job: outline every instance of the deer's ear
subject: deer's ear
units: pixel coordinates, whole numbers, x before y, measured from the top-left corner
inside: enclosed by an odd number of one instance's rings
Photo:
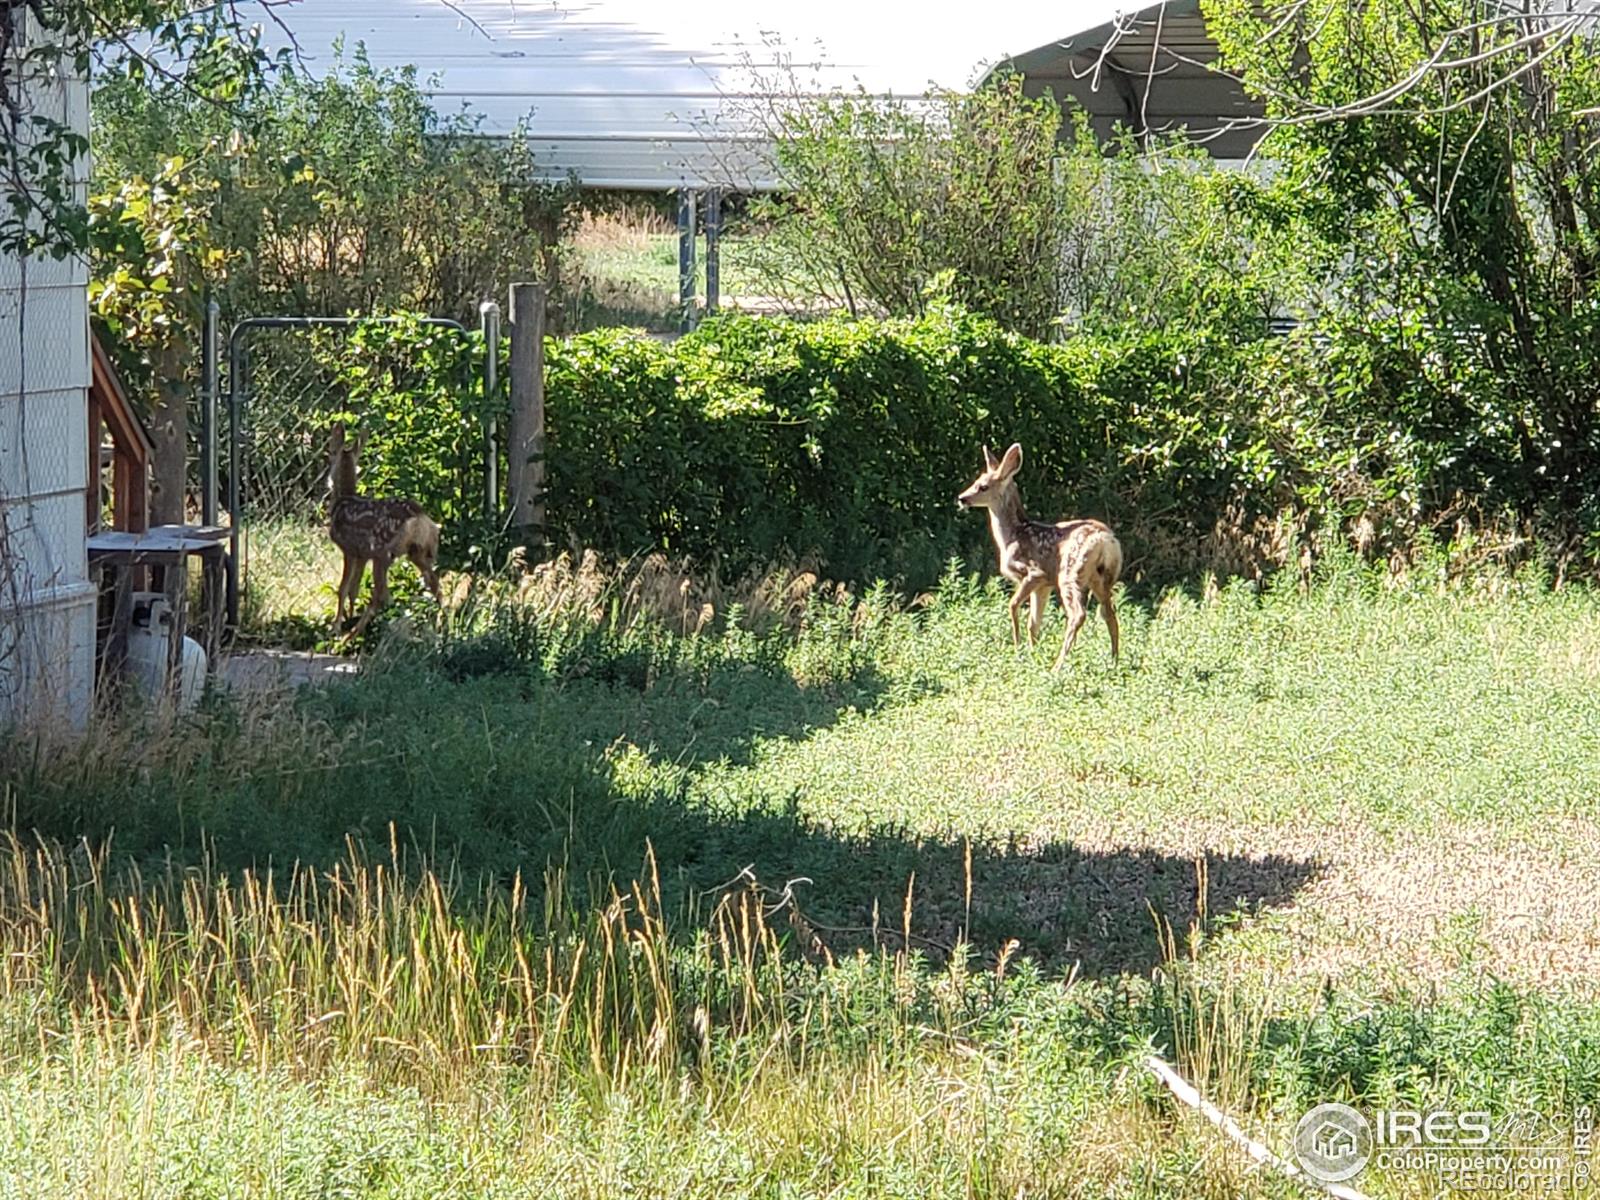
[[[358,455],[363,452],[367,439],[367,431],[363,428],[357,434],[355,442],[355,451]]]
[[[996,468],[997,462],[989,447],[986,444],[982,447],[987,471],[992,471]]]
[[[1022,449],[1019,443],[1013,443],[1006,452],[1000,464],[1000,472],[1007,476],[1014,474],[1020,468],[1022,461]]]
[[[333,424],[330,439],[330,448],[333,453],[339,452],[344,446],[346,435],[345,425],[341,422]]]

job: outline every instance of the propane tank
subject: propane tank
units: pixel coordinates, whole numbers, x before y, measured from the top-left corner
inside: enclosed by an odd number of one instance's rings
[[[169,600],[161,593],[135,593],[133,597],[133,614],[128,642],[127,662],[128,672],[142,694],[154,703],[166,703],[170,698],[168,669],[173,621]],[[202,647],[193,639],[184,637],[178,670],[177,705],[179,712],[187,712],[197,704],[204,689],[207,657]]]

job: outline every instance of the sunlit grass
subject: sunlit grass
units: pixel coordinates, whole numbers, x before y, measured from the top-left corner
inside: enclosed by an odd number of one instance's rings
[[[621,323],[665,333],[676,332],[680,321],[679,239],[673,222],[654,213],[638,212],[586,216],[564,246],[570,265],[566,301],[578,328],[597,328]],[[738,303],[740,298],[763,297],[771,286],[757,269],[751,240],[760,234],[731,231],[720,240],[720,292],[723,305]],[[707,292],[704,240],[697,242],[695,292],[704,304]]]
[[[261,644],[292,649],[348,649],[338,645],[340,631],[335,628],[337,593],[343,570],[342,552],[332,543],[326,524],[302,517],[249,523],[244,530],[241,578],[240,630],[246,646]],[[423,591],[421,578],[415,567],[403,557],[390,568],[389,583],[392,597],[403,603],[417,598]],[[374,582],[370,564],[363,577],[357,605],[366,605]]]
[[[586,273],[598,280],[644,288],[674,302],[679,292],[679,238],[673,223],[662,218],[637,214],[629,216],[588,216],[572,236],[571,245]],[[758,287],[758,281],[749,275],[742,252],[742,240],[738,236],[724,238],[720,243],[722,289],[726,295],[745,294]],[[697,293],[705,295],[705,262],[703,239],[696,248]]]
[[[381,640],[363,678],[297,699],[219,697],[177,725],[150,716],[98,727],[70,758],[6,744],[0,790],[16,836],[0,849],[0,1196],[173,1195],[1192,1195],[1291,1194],[1176,1111],[1139,1064],[1153,1048],[1280,1150],[1299,1113],[1321,1100],[1566,1111],[1600,1092],[1596,833],[1589,782],[1600,774],[1600,702],[1592,689],[1597,597],[1524,579],[1450,580],[1427,564],[1398,582],[1334,561],[1312,585],[1194,587],[1123,600],[1124,662],[1091,624],[1062,674],[1050,674],[1059,612],[1038,651],[1013,651],[1000,590],[957,575],[911,610],[883,591],[847,596],[800,571],[718,585],[652,559],[621,572],[569,561],[520,579],[451,581],[444,612]],[[1419,1181],[1366,1176],[1374,1195],[1423,1195]]]
[[[241,620],[246,631],[261,632],[295,622],[333,620],[343,557],[328,535],[326,524],[306,520],[288,519],[248,525],[243,541]]]

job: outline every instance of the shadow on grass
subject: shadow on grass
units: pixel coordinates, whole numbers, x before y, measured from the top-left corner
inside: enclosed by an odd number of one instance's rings
[[[1317,864],[1276,855],[1254,858],[1210,853],[1203,862],[1137,849],[1087,850],[1064,842],[1034,850],[921,837],[884,828],[845,838],[808,821],[795,809],[720,818],[690,809],[656,809],[648,833],[672,890],[704,889],[746,871],[774,897],[785,897],[798,932],[835,956],[868,945],[919,950],[938,962],[963,941],[990,959],[1013,939],[1019,952],[1055,969],[1073,966],[1088,977],[1147,972],[1163,960],[1159,930],[1168,923],[1180,938],[1194,920],[1210,928],[1289,903],[1317,874]]]
[[[880,827],[862,835],[844,834],[808,818],[795,795],[776,794],[745,768],[773,741],[806,738],[851,714],[864,720],[936,692],[934,682],[894,687],[869,663],[827,684],[803,686],[787,673],[740,663],[652,674],[646,662],[620,655],[553,689],[536,688],[528,700],[542,715],[548,767],[573,752],[571,801],[554,812],[513,803],[490,821],[516,848],[514,862],[466,854],[495,870],[539,871],[548,862],[560,862],[575,881],[625,881],[644,872],[647,847],[653,849],[669,904],[703,909],[710,893],[745,874],[788,902],[798,928],[836,955],[864,945],[903,946],[909,893],[910,945],[938,960],[962,940],[989,954],[1016,938],[1022,953],[1093,976],[1147,971],[1161,960],[1158,919],[1181,932],[1203,912],[1209,926],[1288,903],[1316,875],[1316,864],[1284,857],[1206,856],[1203,874],[1194,860],[1136,849],[1088,850],[1062,843],[1033,847],[930,838],[908,829]],[[529,816],[543,811],[543,826],[530,834]]]
[[[1160,960],[1157,916],[1182,931],[1198,912],[1195,862],[1140,850],[1088,851],[1065,843],[1030,849],[925,837],[893,827],[847,836],[808,819],[793,795],[774,794],[757,772],[745,770],[774,739],[802,739],[843,719],[862,719],[928,693],[935,685],[886,680],[870,663],[804,685],[788,671],[737,659],[662,664],[622,657],[563,680],[508,674],[450,682],[424,666],[403,667],[318,690],[266,717],[225,702],[174,734],[183,745],[142,751],[125,731],[78,759],[40,758],[16,743],[0,753],[0,784],[13,799],[14,827],[65,842],[111,838],[119,858],[147,863],[207,859],[222,869],[341,861],[353,842],[381,859],[394,839],[426,861],[538,884],[555,865],[578,900],[640,876],[653,849],[669,912],[703,913],[718,888],[751,876],[774,896],[786,895],[802,948],[839,955],[861,945],[905,946],[921,949],[937,959],[963,940],[989,955],[1014,938],[1023,954],[1095,975],[1146,971]],[[1213,921],[1286,903],[1316,872],[1308,861],[1210,856],[1205,910]]]

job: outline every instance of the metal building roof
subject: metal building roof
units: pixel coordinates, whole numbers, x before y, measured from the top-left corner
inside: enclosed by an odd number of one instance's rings
[[[376,67],[415,65],[423,82],[439,77],[431,92],[440,113],[466,108],[481,117],[484,134],[509,134],[525,117],[536,163],[547,178],[576,174],[587,187],[652,189],[692,186],[774,187],[759,110],[777,95],[860,88],[874,95],[918,96],[931,86],[968,88],[997,60],[1062,33],[1062,28],[1104,20],[1115,8],[1104,0],[998,4],[982,12],[938,0],[684,0],[294,0],[273,9],[293,33],[301,63],[314,74],[329,69],[334,41],[343,39],[347,57],[359,41]],[[269,21],[262,28],[268,45],[287,46],[289,37]]]
[[[1121,12],[1105,21],[1008,59],[1005,64],[1025,75],[1025,92],[1037,96],[1048,90],[1060,100],[1075,100],[1088,114],[1096,134],[1105,140],[1119,124],[1134,133],[1161,133],[1182,129],[1217,159],[1239,159],[1248,155],[1264,131],[1257,121],[1264,111],[1233,78],[1212,68],[1220,52],[1207,30],[1197,0],[1166,0],[1131,12]]]

